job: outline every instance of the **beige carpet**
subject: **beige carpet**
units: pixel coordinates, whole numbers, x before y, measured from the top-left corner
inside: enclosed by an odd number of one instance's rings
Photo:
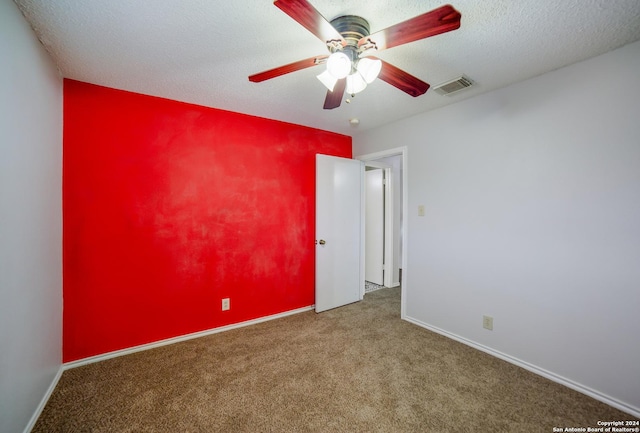
[[[320,314],[310,312],[101,362],[65,371],[33,431],[49,432],[552,432],[554,427],[595,427],[598,420],[630,420],[634,417],[505,362],[401,320],[399,289],[382,289],[366,295],[364,301]]]

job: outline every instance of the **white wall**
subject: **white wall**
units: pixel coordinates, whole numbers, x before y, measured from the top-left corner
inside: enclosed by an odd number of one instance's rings
[[[14,3],[8,0],[0,0],[0,7],[0,432],[24,431],[61,367],[62,332],[62,78]]]
[[[406,295],[406,318],[524,362],[580,388],[636,414],[640,414],[640,85],[640,41],[601,56],[431,112],[362,133],[354,137],[354,154],[367,154],[404,144],[408,147],[408,235]],[[494,316],[494,331],[482,329],[482,314]],[[419,204],[426,206],[426,217],[416,216]]]

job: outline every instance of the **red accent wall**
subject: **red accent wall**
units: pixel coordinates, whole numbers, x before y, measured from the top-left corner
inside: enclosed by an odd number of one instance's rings
[[[64,307],[63,352],[64,362],[304,307],[314,304],[315,153],[351,157],[351,137],[301,126],[102,87],[71,80],[64,80],[63,234]],[[230,297],[231,310],[221,312],[221,298]]]

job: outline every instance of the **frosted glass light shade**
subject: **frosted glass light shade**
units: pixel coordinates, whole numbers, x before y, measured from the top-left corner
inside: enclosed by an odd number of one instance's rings
[[[341,79],[346,77],[351,71],[352,66],[351,61],[347,55],[342,52],[335,52],[328,57],[327,64],[327,70],[331,75],[337,79]]]
[[[382,64],[381,60],[377,59],[371,59],[366,57],[359,60],[357,67],[358,72],[362,75],[363,79],[369,84],[373,82],[377,77],[381,70]]]
[[[355,72],[347,77],[346,84],[346,92],[349,94],[355,94],[360,92],[366,88],[367,84],[365,80],[359,72]]]
[[[318,75],[317,76],[318,80],[322,82],[322,83],[329,91],[333,91],[334,87],[337,82],[339,80],[329,73],[329,71],[325,70],[325,71]]]

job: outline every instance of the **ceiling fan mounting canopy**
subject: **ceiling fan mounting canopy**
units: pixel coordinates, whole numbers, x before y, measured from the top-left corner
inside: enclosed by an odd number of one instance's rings
[[[370,29],[368,21],[361,17],[353,15],[345,15],[333,19],[330,23],[341,35],[346,44],[344,45],[337,40],[328,41],[327,46],[331,53],[341,51],[348,56],[352,63],[356,63],[364,49],[359,47],[359,41],[370,35]]]
[[[460,25],[461,14],[450,5],[443,6],[390,27],[371,34],[368,21],[359,16],[353,15],[340,16],[328,22],[307,0],[275,0],[273,4],[291,17],[325,43],[331,55],[320,55],[249,76],[250,81],[259,82],[327,62],[328,58],[333,57],[337,54],[344,54],[348,59],[342,58],[342,62],[350,61],[351,67],[357,71],[343,78],[331,77],[329,86],[319,75],[318,78],[329,88],[324,105],[325,110],[339,107],[346,88],[349,94],[356,84],[350,79],[368,75],[357,69],[359,64],[363,67],[365,57],[377,64],[375,76],[414,97],[424,94],[431,85],[388,63],[369,55],[375,51],[379,51],[458,29]],[[366,84],[363,78],[362,83]]]
[[[346,41],[348,46],[358,46],[358,40],[370,35],[370,29],[368,21],[361,17],[353,15],[345,15],[333,19],[330,23],[340,34]]]

